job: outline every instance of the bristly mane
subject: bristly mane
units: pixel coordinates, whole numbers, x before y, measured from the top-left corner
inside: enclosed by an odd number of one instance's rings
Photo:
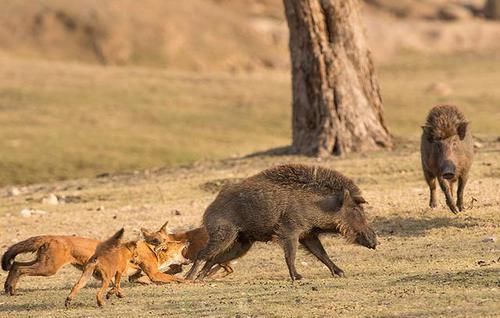
[[[452,136],[457,134],[457,130],[458,124],[466,121],[464,116],[456,106],[448,105],[441,105],[433,108],[428,114],[424,128],[424,133],[433,139],[438,140],[446,139]]]
[[[352,196],[361,194],[360,189],[355,185],[353,181],[340,173],[334,170],[318,166],[310,166],[298,164],[287,164],[278,166],[265,170],[257,175],[256,177],[262,176],[267,180],[280,185],[293,188],[310,191],[324,195],[330,195],[333,193],[343,192],[344,188],[348,190]]]

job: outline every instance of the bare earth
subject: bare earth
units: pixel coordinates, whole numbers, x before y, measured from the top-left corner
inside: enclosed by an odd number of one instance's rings
[[[340,237],[323,237],[324,244],[332,258],[347,274],[347,278],[332,278],[325,267],[302,250],[297,257],[298,270],[306,279],[292,284],[289,279],[281,248],[274,244],[256,244],[249,254],[234,263],[235,273],[224,279],[208,280],[202,283],[147,286],[124,284],[125,299],[113,299],[102,309],[96,307],[94,295],[97,281],[84,288],[69,310],[64,309],[64,300],[79,275],[78,270],[68,267],[51,278],[26,278],[19,283],[19,297],[0,296],[0,316],[14,317],[145,316],[192,317],[196,316],[235,317],[313,316],[326,317],[500,317],[500,227],[500,142],[490,139],[477,153],[466,192],[466,202],[477,199],[472,208],[456,216],[445,208],[443,195],[438,196],[440,205],[435,211],[427,208],[428,192],[420,170],[418,144],[405,142],[392,152],[381,152],[320,161],[302,157],[258,157],[199,163],[181,168],[139,172],[92,179],[85,179],[29,186],[18,196],[3,197],[0,209],[0,223],[3,230],[0,239],[2,251],[12,243],[33,235],[48,233],[71,234],[103,238],[122,226],[126,226],[126,236],[130,239],[138,238],[139,226],[157,228],[167,219],[174,228],[186,228],[198,225],[204,209],[213,199],[221,184],[251,175],[274,164],[289,162],[319,164],[336,169],[356,179],[369,203],[367,210],[382,243],[375,251],[348,244]],[[64,197],[71,203],[52,205],[39,203],[51,192]],[[23,217],[19,213],[25,206],[43,210],[46,214]],[[7,273],[1,272],[0,279],[4,280]]]

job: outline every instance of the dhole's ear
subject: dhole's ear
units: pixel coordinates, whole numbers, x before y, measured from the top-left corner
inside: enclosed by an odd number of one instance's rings
[[[159,232],[164,232],[162,233],[167,234],[167,226],[169,221],[166,221],[160,229]]]
[[[137,241],[131,241],[127,243],[127,247],[131,250],[135,250],[137,247]]]
[[[470,122],[462,122],[457,125],[457,133],[461,141],[462,140],[464,139],[467,132],[468,127],[469,123]]]
[[[134,262],[135,262],[137,257],[138,257],[137,247],[138,242],[136,241],[130,241],[126,243],[125,246],[132,254],[132,258],[131,261]]]
[[[140,229],[143,236],[143,237],[147,237],[152,235],[152,233],[150,231],[145,228],[142,228]]]
[[[368,202],[360,195],[354,195],[356,196],[352,196],[353,201],[357,204],[359,205],[360,204],[367,204]]]

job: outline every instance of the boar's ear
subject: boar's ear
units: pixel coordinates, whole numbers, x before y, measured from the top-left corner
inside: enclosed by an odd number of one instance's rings
[[[470,122],[460,122],[457,126],[457,133],[461,141],[462,140],[464,139],[467,132],[468,127],[469,123]]]
[[[367,204],[368,202],[360,195],[354,195],[356,196],[352,196],[353,201],[357,204],[359,205],[360,204]]]
[[[423,133],[426,137],[426,139],[430,142],[434,141],[433,140],[432,131],[432,127],[428,125],[424,125],[420,127],[423,129]]]
[[[342,206],[344,206],[347,204],[345,203],[351,202],[353,201],[349,191],[350,190],[344,189],[342,202]]]

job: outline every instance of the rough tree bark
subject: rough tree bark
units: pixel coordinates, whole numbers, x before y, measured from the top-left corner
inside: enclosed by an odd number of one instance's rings
[[[362,151],[392,146],[391,137],[384,122],[381,96],[370,53],[367,46],[359,14],[359,2],[355,0],[284,0],[285,10],[290,34],[289,43],[292,65],[292,88],[293,102],[292,121],[293,136],[292,151],[299,153],[316,156],[339,155],[349,152]]]
[[[486,18],[494,20],[500,20],[500,0],[487,0],[484,7],[484,14]]]

